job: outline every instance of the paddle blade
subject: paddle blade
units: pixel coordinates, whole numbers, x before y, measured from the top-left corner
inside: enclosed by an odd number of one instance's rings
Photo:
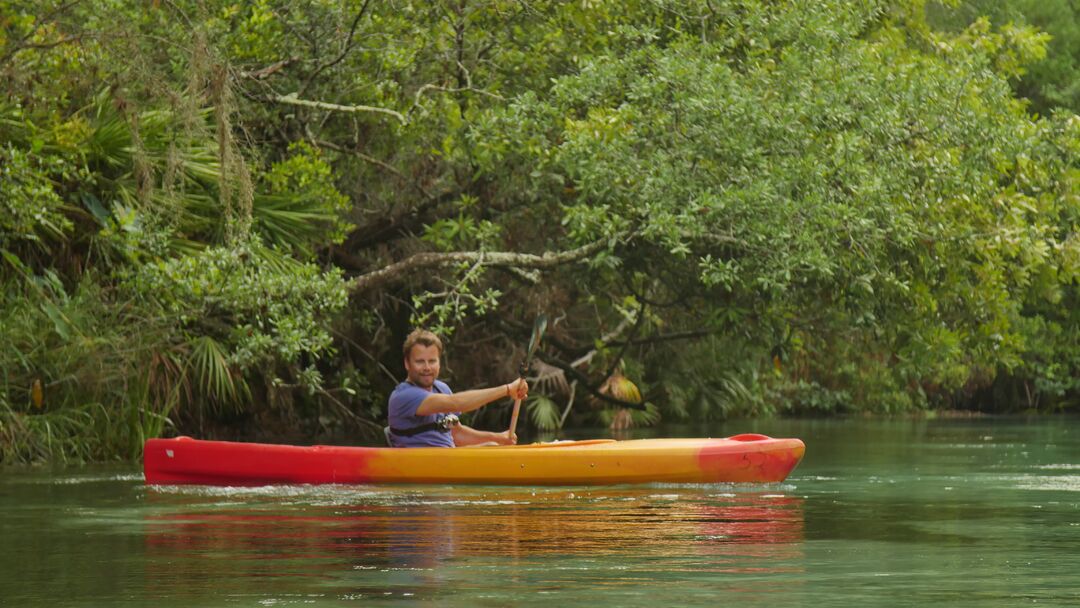
[[[529,371],[532,359],[534,354],[538,348],[547,326],[547,315],[541,314],[535,320],[527,351],[526,357],[521,363],[519,367],[519,376],[524,377]]]
[[[547,326],[547,316],[541,313],[537,318],[534,324],[533,330],[528,347],[528,359],[532,357],[539,345]]]

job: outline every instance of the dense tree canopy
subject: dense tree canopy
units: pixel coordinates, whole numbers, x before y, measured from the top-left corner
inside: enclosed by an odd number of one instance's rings
[[[1046,55],[1048,37],[1029,25],[963,16],[968,5],[927,13],[921,0],[791,2],[670,0],[558,2],[503,0],[438,2],[170,0],[158,3],[0,0],[0,287],[0,445],[4,459],[137,455],[143,437],[177,431],[221,436],[374,434],[384,421],[385,396],[401,373],[399,343],[412,324],[433,327],[448,337],[447,367],[455,386],[498,382],[512,376],[533,316],[544,312],[554,319],[534,379],[528,419],[541,430],[576,422],[635,423],[783,412],[900,411],[930,407],[1073,408],[1080,393],[1078,118],[1063,110],[1036,116],[1010,85]],[[506,410],[485,407],[472,422],[505,425]]]
[[[1080,6],[1073,0],[969,0],[961,2],[954,1],[939,4],[933,3],[928,6],[928,19],[934,26],[951,31],[963,30],[978,19],[984,19],[1004,35],[1009,37],[1020,36],[1027,40],[1035,60],[1024,65],[1009,79],[1016,91],[1030,102],[1029,110],[1046,116],[1058,108],[1064,108],[1074,113],[1080,109],[1080,81],[1077,77],[1080,66]]]

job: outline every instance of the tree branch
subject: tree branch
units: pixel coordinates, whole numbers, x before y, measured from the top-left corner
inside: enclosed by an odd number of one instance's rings
[[[282,60],[257,70],[253,71],[244,71],[240,72],[240,76],[257,80],[261,80],[265,79],[284,68],[298,61],[298,57],[293,56]]]
[[[359,23],[366,12],[371,0],[365,0],[365,1],[351,23],[350,29],[340,52],[335,58],[328,62],[320,65],[314,70],[300,89],[301,92],[306,91],[319,75],[324,71],[342,61],[352,49],[354,45],[353,39]]]
[[[422,186],[407,177],[397,168],[383,161],[363,153],[357,149],[344,146],[328,141],[317,139],[310,132],[310,130],[306,130],[309,140],[318,147],[322,147],[336,151],[341,153],[350,154],[364,161],[377,166],[391,173],[406,183],[414,188],[428,200],[436,197],[431,194]]]
[[[399,212],[360,226],[349,234],[342,248],[349,251],[374,248],[389,241],[410,236],[417,224],[422,224],[424,215],[430,210],[458,197],[473,185],[470,184],[461,189],[449,190],[426,198],[405,211]],[[367,270],[370,265],[352,265],[347,269],[358,273]],[[423,191],[421,186],[406,180],[414,188]]]
[[[629,338],[622,344],[618,353],[613,359],[610,366],[605,375],[605,378],[611,377],[614,373],[627,349],[631,344],[631,342],[636,335],[640,328],[645,316],[646,304],[643,302],[640,306],[631,330]]]
[[[510,267],[522,269],[548,269],[583,259],[606,247],[609,241],[597,241],[575,249],[557,253],[547,252],[541,255],[510,252],[476,252],[418,253],[404,260],[375,271],[362,275],[355,280],[351,288],[353,292],[361,292],[381,284],[398,279],[416,271],[461,263],[480,264],[493,267]]]
[[[19,51],[30,48],[47,49],[70,42],[77,41],[82,38],[82,34],[67,37],[63,37],[59,40],[48,43],[39,43],[27,44],[27,42],[34,34],[38,32],[42,25],[49,22],[84,0],[72,0],[54,8],[44,15],[36,18],[31,29],[16,42],[0,59],[0,65],[7,64]]]
[[[501,95],[473,87],[470,74],[463,64],[458,61],[459,74],[463,74],[465,79],[465,85],[457,88],[451,88],[429,83],[422,86],[418,89],[414,96],[414,103],[412,107],[409,111],[410,114],[420,106],[420,100],[422,95],[428,90],[435,90],[450,93],[464,92],[468,91],[489,96],[502,101],[506,101]]]
[[[361,105],[342,105],[319,101],[300,99],[295,92],[288,95],[278,95],[271,97],[274,101],[287,104],[327,110],[352,113],[367,112],[382,113],[395,117],[403,125],[407,124],[407,120],[405,116],[396,111],[385,108]]]

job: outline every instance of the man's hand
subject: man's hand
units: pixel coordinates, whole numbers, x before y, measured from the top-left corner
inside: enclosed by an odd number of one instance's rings
[[[517,400],[523,400],[527,398],[528,394],[528,384],[524,378],[520,378],[507,385],[507,391],[509,398]]]

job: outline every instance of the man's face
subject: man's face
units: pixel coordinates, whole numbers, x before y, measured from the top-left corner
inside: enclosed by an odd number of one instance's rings
[[[425,346],[421,344],[416,344],[412,348],[404,363],[407,374],[407,378],[410,383],[425,389],[431,390],[434,382],[440,371],[440,355],[437,346]]]

